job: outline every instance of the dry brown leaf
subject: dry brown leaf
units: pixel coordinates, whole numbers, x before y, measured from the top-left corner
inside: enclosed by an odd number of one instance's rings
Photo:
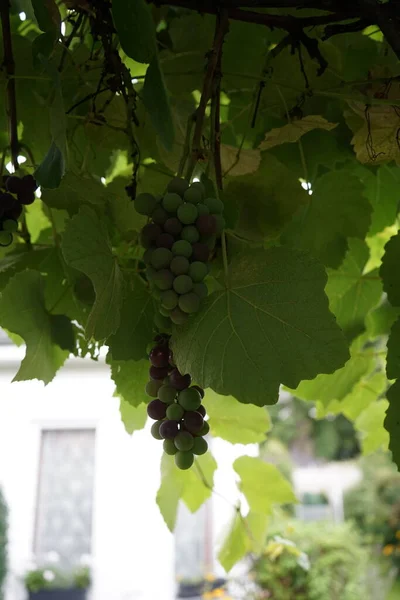
[[[273,129],[267,133],[264,141],[260,144],[259,148],[262,150],[267,150],[281,144],[297,142],[303,135],[315,129],[332,130],[337,126],[337,123],[329,123],[324,117],[317,115],[310,115],[301,119],[295,120],[288,124],[282,127]]]

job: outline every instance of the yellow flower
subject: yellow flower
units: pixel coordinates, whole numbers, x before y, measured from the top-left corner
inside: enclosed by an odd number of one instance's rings
[[[213,596],[212,592],[205,592],[202,596],[203,600],[212,600]]]
[[[213,595],[214,598],[221,598],[225,596],[225,592],[222,588],[218,588],[214,590]]]
[[[396,539],[400,540],[400,531],[397,531],[395,535],[396,537]]]
[[[210,582],[215,580],[215,575],[211,573],[209,573],[205,575],[205,579],[206,581],[210,581]]]
[[[394,545],[390,544],[388,544],[383,548],[382,552],[384,555],[385,556],[389,556],[393,554],[395,548]]]

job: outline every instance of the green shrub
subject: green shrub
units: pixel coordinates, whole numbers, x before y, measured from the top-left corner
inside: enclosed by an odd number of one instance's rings
[[[89,567],[81,567],[69,572],[62,571],[53,567],[43,567],[38,569],[30,570],[25,574],[24,581],[26,589],[31,592],[36,593],[44,589],[56,589],[75,588],[86,589],[90,587],[91,583],[91,573]]]
[[[4,497],[0,488],[0,600],[3,600],[3,588],[7,571],[7,521],[8,513],[7,508]]]
[[[265,550],[260,558],[255,561],[252,575],[259,591],[254,594],[256,599],[267,598],[274,600],[355,600],[369,600],[368,587],[365,578],[369,557],[367,551],[362,547],[359,534],[348,524],[339,525],[318,522],[310,523],[295,521],[289,527],[278,529],[269,535]]]

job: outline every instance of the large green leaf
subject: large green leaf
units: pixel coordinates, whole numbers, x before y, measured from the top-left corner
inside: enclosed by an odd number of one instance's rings
[[[215,461],[210,452],[195,459],[195,464],[190,470],[182,471],[175,466],[174,457],[164,454],[161,461],[161,484],[157,494],[157,503],[166,524],[171,531],[173,530],[176,522],[177,513],[179,501],[182,500],[191,512],[196,512],[205,501],[211,496],[212,490],[214,473],[217,466]]]
[[[358,418],[365,409],[378,400],[385,390],[387,385],[387,381],[384,372],[380,371],[375,373],[368,377],[363,377],[353,388],[353,389],[339,404],[340,411],[349,419],[354,420]]]
[[[326,276],[322,266],[306,253],[282,247],[267,250],[257,250],[236,257],[230,264],[226,288],[212,293],[204,303],[202,310],[184,326],[174,333],[172,343],[175,358],[182,372],[188,372],[204,387],[210,387],[222,395],[233,395],[241,402],[259,405],[274,404],[277,400],[280,383],[295,388],[302,379],[312,379],[320,373],[331,373],[342,366],[348,358],[347,346],[343,336],[328,308],[328,301],[324,291]]]
[[[383,399],[369,405],[359,416],[355,422],[355,428],[360,434],[363,454],[367,455],[380,450],[388,450],[389,438],[388,432],[384,428],[385,415],[389,405],[387,401]]]
[[[62,242],[62,252],[68,265],[84,273],[91,279],[96,293],[96,299],[87,321],[86,328],[87,337],[94,337],[99,340],[103,340],[116,331],[119,325],[122,299],[122,275],[112,251],[105,226],[93,210],[84,206],[69,222],[64,234]]]
[[[174,128],[169,98],[160,64],[157,56],[155,56],[149,66],[146,75],[142,93],[142,99],[151,118],[154,127],[162,143],[167,150],[171,150],[174,142]]]
[[[125,429],[127,433],[132,434],[134,431],[143,429],[145,425],[147,418],[147,408],[145,404],[142,404],[138,406],[134,406],[129,402],[122,397],[120,400],[120,411],[121,419],[124,425]]]
[[[64,363],[69,353],[63,350],[55,343],[52,333],[52,317],[46,309],[44,293],[45,279],[39,272],[30,270],[26,270],[15,275],[3,291],[0,300],[0,323],[2,327],[22,337],[26,344],[26,353],[19,370],[12,381],[20,381],[32,379],[40,379],[46,384],[52,381],[57,371]]]
[[[400,184],[400,176],[398,166],[383,165],[374,170],[360,166],[358,172],[365,188],[365,195],[369,200],[373,208],[372,218],[369,235],[375,234],[381,231],[386,227],[393,225],[395,221],[399,206],[399,196],[398,192]]]
[[[388,406],[386,416],[384,423],[384,426],[390,437],[389,448],[392,453],[393,460],[400,471],[400,420],[399,416],[400,410],[400,382],[398,379],[390,388],[387,393]]]
[[[349,172],[344,170],[339,170],[322,175],[313,186],[313,194],[309,196],[309,204],[297,213],[284,232],[282,239],[286,244],[300,248],[308,249],[327,266],[338,267],[344,255],[346,247],[345,242],[348,237],[364,238],[370,226],[372,208],[363,192],[364,188],[360,180]]]
[[[389,240],[385,247],[385,253],[383,257],[380,273],[383,283],[383,288],[387,295],[390,302],[393,306],[400,306],[400,272],[399,268],[400,248],[400,232]]]
[[[387,375],[389,379],[395,379],[400,378],[400,317],[393,325],[391,329],[390,334],[387,345],[388,352],[387,355],[387,363],[386,367]]]
[[[150,7],[145,0],[135,0],[128,3],[124,0],[113,0],[112,7],[112,13],[114,22],[122,48],[127,55],[139,63],[150,63],[156,51],[156,45],[155,26],[153,21]]]
[[[330,301],[330,308],[337,318],[338,323],[349,339],[354,338],[365,330],[365,319],[368,312],[378,304],[382,295],[382,286],[377,269],[364,274],[364,270],[369,258],[369,249],[364,241],[356,239],[350,239],[348,252],[340,268],[334,271],[328,269],[328,283],[326,287],[326,292]]]
[[[223,542],[218,553],[218,559],[225,571],[229,572],[236,563],[243,558],[250,552],[260,553],[264,547],[269,521],[268,515],[251,512],[244,518],[237,510],[232,520],[229,524],[225,533]]]
[[[76,214],[83,205],[91,205],[100,207],[106,203],[108,195],[107,188],[93,178],[83,177],[77,175],[69,171],[65,176],[60,186],[57,190],[44,190],[42,194],[42,200],[48,207],[58,209],[66,209],[70,215]]]
[[[116,395],[121,397],[133,407],[137,407],[143,403],[147,403],[149,399],[145,393],[145,386],[149,378],[149,364],[147,360],[133,361],[116,361],[108,354],[107,361],[111,368],[111,376],[116,386]]]
[[[261,442],[265,439],[267,433],[271,427],[271,424],[268,412],[264,408],[251,405],[247,406],[239,402],[233,396],[222,396],[217,394],[212,390],[208,388],[203,402],[206,408],[209,418],[209,424],[212,431],[213,437],[219,437],[233,443],[247,444]]]
[[[329,123],[325,118],[318,115],[309,115],[301,119],[295,120],[279,128],[273,129],[268,132],[264,140],[260,145],[260,149],[264,150],[268,150],[278,145],[289,143],[293,143],[299,141],[303,135],[315,129],[330,130],[334,129],[337,125],[337,123]]]
[[[239,486],[246,498],[251,509],[255,512],[261,514],[270,514],[274,506],[280,504],[296,503],[297,499],[288,480],[283,476],[276,466],[268,463],[259,458],[246,456],[243,456],[235,460],[233,467],[241,479]]]
[[[40,29],[44,32],[49,32],[55,35],[60,28],[61,20],[60,13],[55,0],[31,0],[34,13]]]

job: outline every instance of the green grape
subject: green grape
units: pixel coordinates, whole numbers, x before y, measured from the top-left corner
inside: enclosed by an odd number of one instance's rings
[[[18,228],[18,223],[16,220],[10,219],[6,219],[2,224],[4,232],[5,231],[12,232],[16,232]]]
[[[216,223],[216,235],[220,236],[222,232],[225,228],[226,224],[225,220],[223,216],[219,214],[215,214],[214,216]]]
[[[155,210],[152,212],[151,217],[154,222],[158,225],[164,225],[164,223],[168,220],[169,216],[168,214],[162,206],[157,206]]]
[[[189,187],[189,183],[185,179],[177,177],[174,177],[169,183],[167,187],[167,191],[171,193],[175,193],[181,195],[179,196],[183,197],[185,192],[188,188]]]
[[[185,240],[177,240],[173,245],[171,250],[172,250],[173,255],[178,256],[183,256],[187,258],[191,256],[193,251],[192,246],[190,243]]]
[[[200,191],[202,198],[204,198],[206,193],[206,191],[205,187],[203,183],[199,181],[196,181],[191,184],[191,189],[195,189]]]
[[[151,380],[146,384],[145,389],[145,391],[148,396],[152,398],[156,398],[163,383],[158,380]]]
[[[195,187],[191,186],[191,187],[187,189],[184,195],[184,198],[185,202],[191,203],[196,205],[202,201],[203,197],[201,190],[195,188]]]
[[[207,297],[208,293],[207,285],[203,282],[199,283],[195,283],[193,287],[193,292],[201,299],[199,300],[203,300]]]
[[[161,293],[161,303],[164,308],[170,310],[174,309],[178,304],[178,295],[172,290],[167,290],[167,291]]]
[[[157,328],[158,329],[162,332],[167,332],[167,333],[171,331],[171,319],[162,315],[158,312],[156,312],[154,318],[154,323]]]
[[[192,452],[190,451],[178,451],[175,455],[175,463],[178,468],[182,470],[186,470],[190,468],[193,464],[194,460],[194,456]]]
[[[198,217],[198,211],[195,205],[190,203],[186,203],[181,205],[178,209],[177,214],[179,220],[185,225],[189,225],[194,223]]]
[[[176,193],[167,193],[164,197],[162,203],[165,210],[169,213],[176,213],[176,210],[177,212],[179,206],[183,203],[181,196]]]
[[[154,438],[158,440],[162,440],[163,439],[160,434],[159,432],[160,426],[163,421],[161,420],[154,422],[153,425],[151,427],[151,434]]]
[[[165,439],[163,444],[163,448],[164,452],[168,455],[174,455],[176,454],[178,450],[175,445],[173,440],[169,439]]]
[[[159,386],[158,393],[158,398],[163,402],[167,404],[171,404],[174,403],[177,392],[177,390],[171,386],[167,384],[162,384],[160,388]]]
[[[174,279],[174,275],[167,269],[163,269],[156,272],[153,278],[153,282],[158,289],[164,291],[171,289],[173,285]]]
[[[192,449],[194,445],[194,437],[189,432],[185,431],[180,431],[174,439],[174,443],[176,447],[179,451],[188,451]]]
[[[189,275],[192,279],[194,283],[198,283],[200,282],[207,276],[208,272],[208,268],[206,264],[197,260],[190,265],[189,271]]]
[[[184,227],[181,233],[181,238],[192,244],[199,241],[200,235],[198,231],[195,226],[191,225]]]
[[[205,200],[204,203],[209,209],[211,214],[222,214],[224,209],[224,205],[222,201],[219,199],[210,197]]]
[[[178,402],[185,410],[190,411],[196,411],[201,404],[201,396],[197,389],[193,387],[189,387],[181,391],[178,395]]]
[[[167,418],[170,420],[180,421],[183,418],[184,414],[184,409],[179,404],[173,403],[168,406],[166,414]]]
[[[145,274],[146,272],[146,278],[151,284],[154,280],[154,276],[156,275],[157,271],[157,270],[150,266],[149,265],[146,269]]]
[[[166,317],[169,317],[170,315],[170,311],[162,306],[160,306],[158,310],[159,310],[160,314],[161,314]]]
[[[206,453],[208,449],[208,444],[206,440],[202,437],[196,437],[195,439],[194,437],[194,442],[192,450],[195,455],[202,455]]]
[[[135,209],[139,214],[148,216],[152,215],[152,214],[155,209],[157,205],[157,200],[152,194],[148,193],[143,193],[138,195],[134,201],[134,205]]]
[[[5,247],[10,245],[11,244],[13,240],[13,236],[11,232],[5,231],[0,231],[0,246],[1,246]]]
[[[155,248],[151,256],[151,265],[156,269],[160,269],[168,267],[170,264],[173,256],[171,251],[166,248]]]
[[[199,216],[211,214],[210,213],[209,207],[202,203],[197,205],[198,214]]]
[[[190,264],[187,258],[183,256],[175,256],[172,260],[170,265],[170,269],[175,276],[185,274],[189,271]]]
[[[187,320],[188,316],[189,315],[185,313],[178,307],[177,307],[171,311],[170,316],[171,319],[174,324],[179,325],[183,325]]]
[[[151,264],[151,260],[153,252],[154,252],[154,248],[149,248],[151,249],[148,249],[144,252],[142,260],[147,265]]]
[[[208,422],[205,421],[201,430],[199,431],[197,435],[201,436],[205,437],[204,436],[208,434],[210,430],[210,426],[209,426]]]
[[[193,282],[191,278],[187,275],[179,275],[174,279],[173,283],[173,287],[175,291],[179,294],[183,294],[187,293],[191,291],[193,287]]]
[[[200,307],[200,299],[194,292],[190,292],[186,294],[180,295],[179,300],[179,308],[185,313],[190,314],[194,313],[198,311]]]

